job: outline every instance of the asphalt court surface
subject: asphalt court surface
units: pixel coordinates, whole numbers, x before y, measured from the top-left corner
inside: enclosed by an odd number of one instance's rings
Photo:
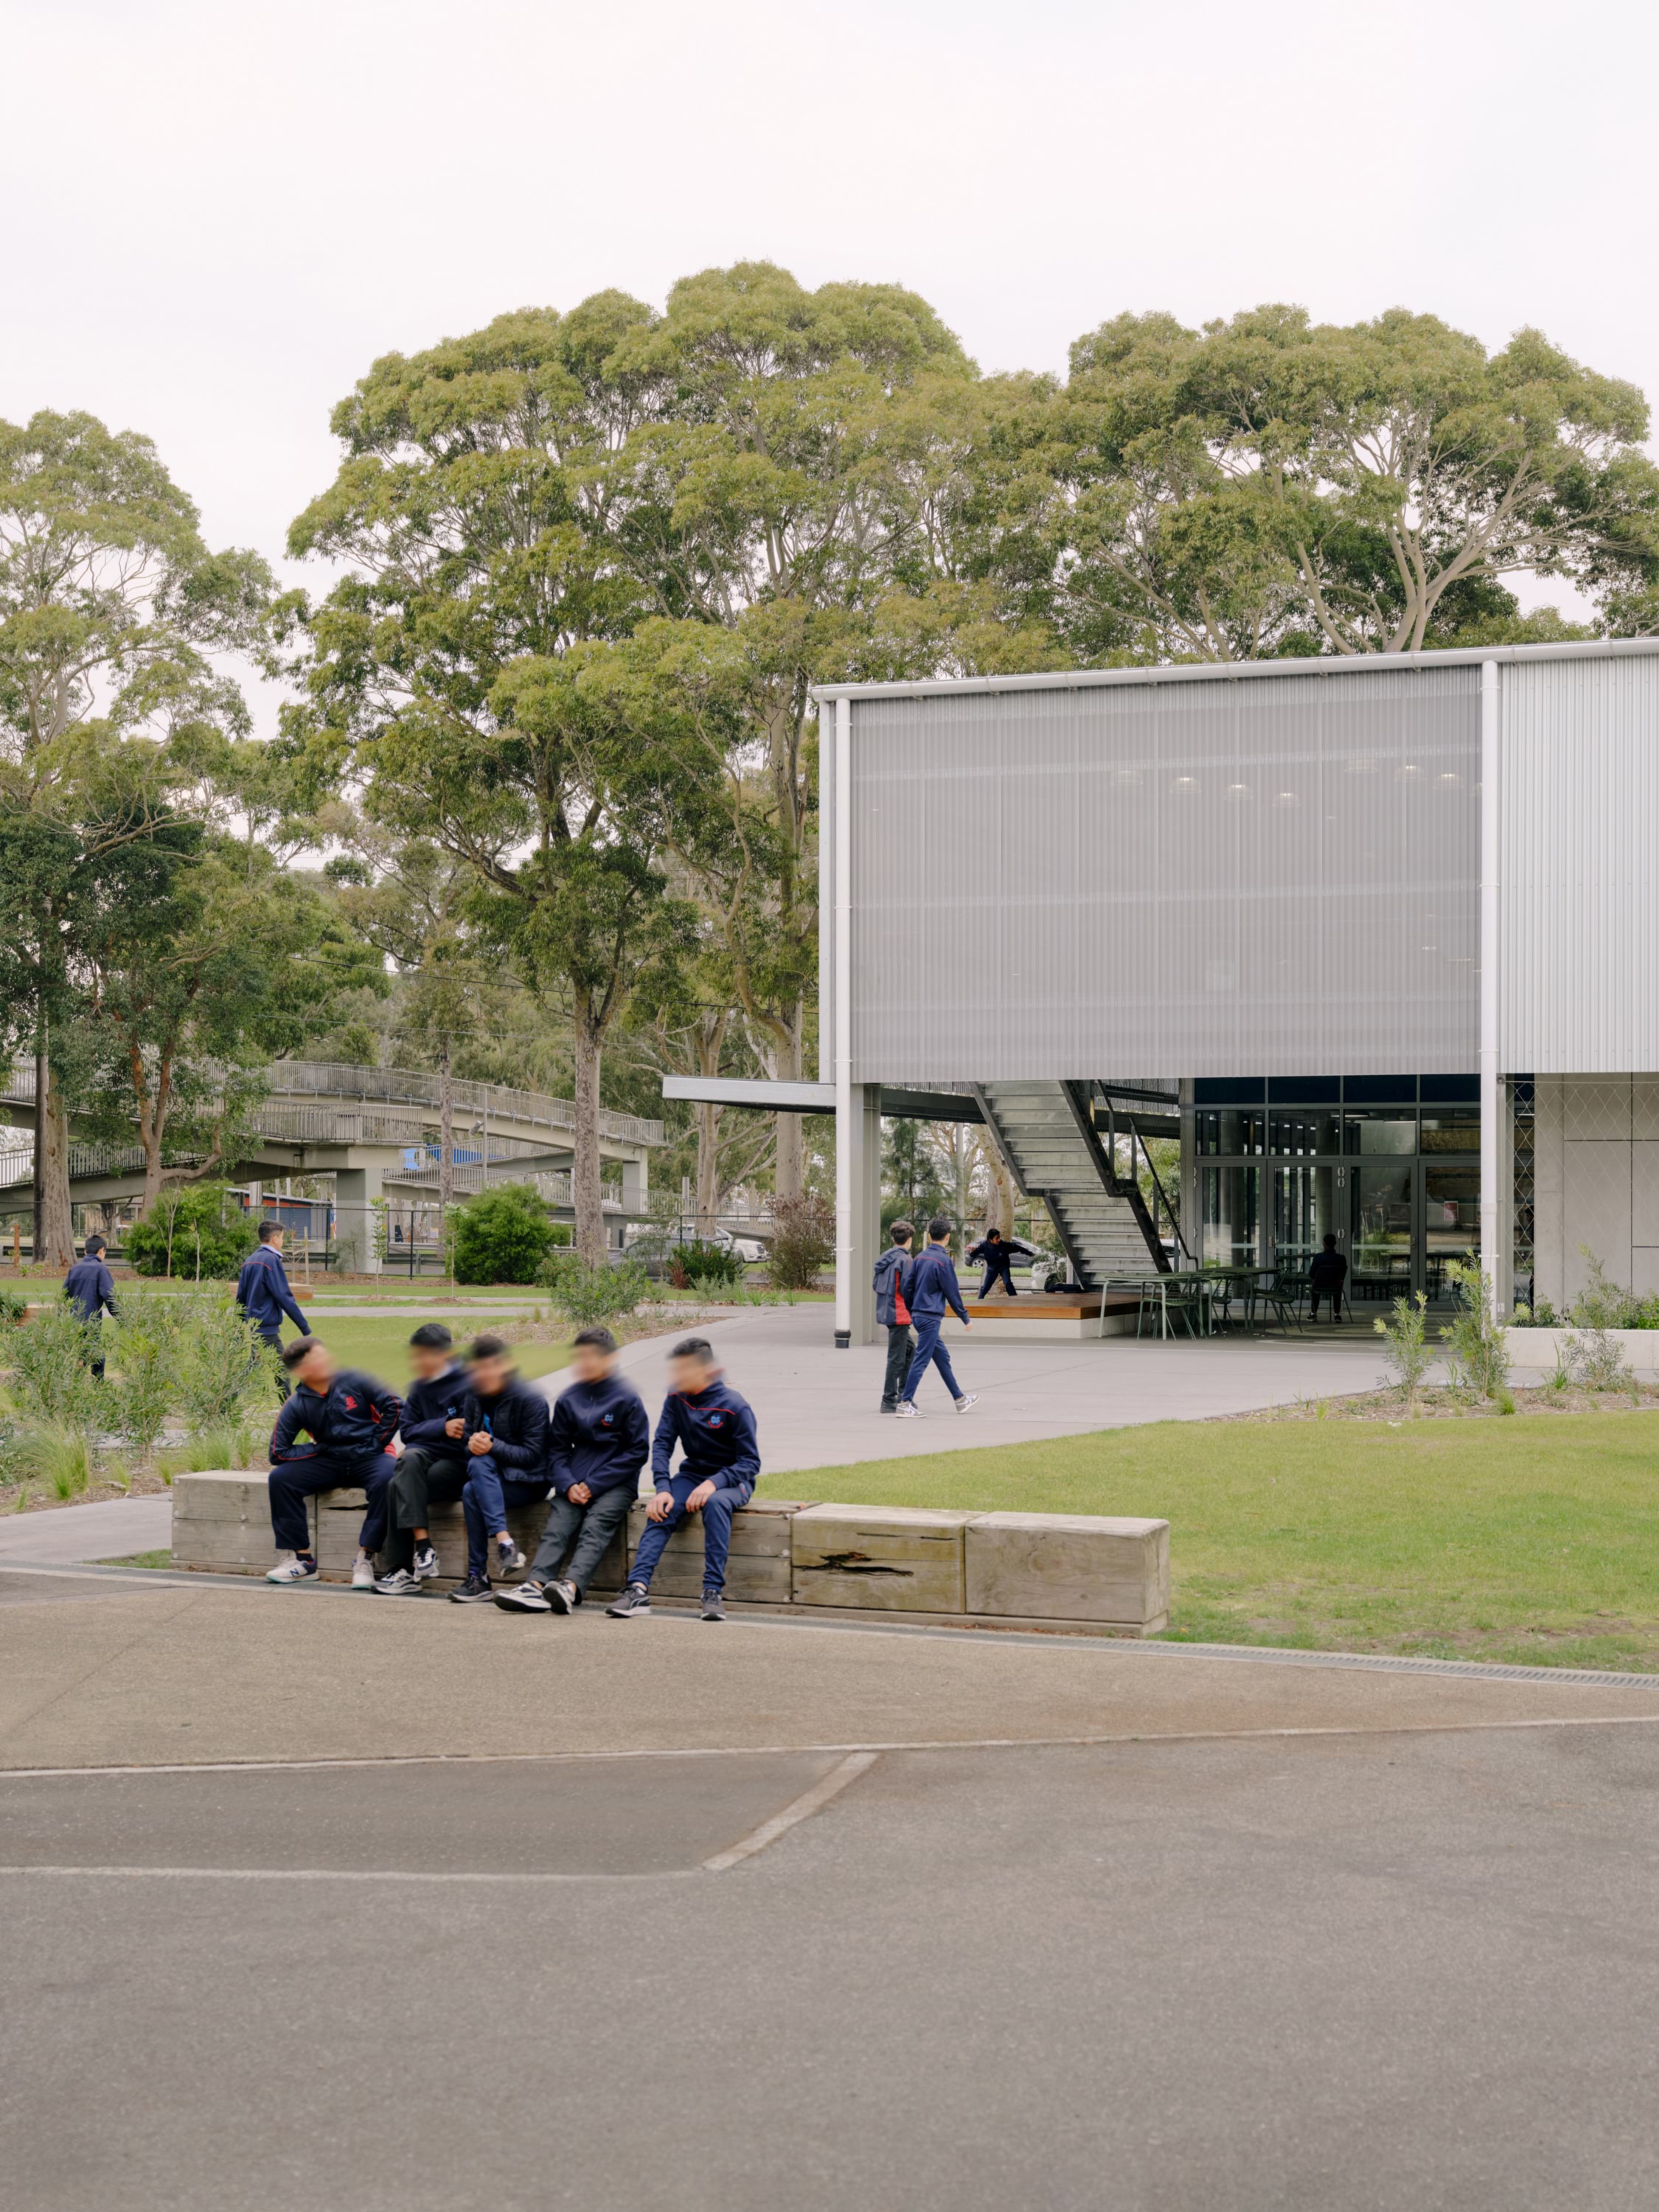
[[[1648,2212],[1658,2198],[1659,1726],[1597,1726],[884,1752],[830,1802],[729,1872],[694,1871],[710,1847],[834,1773],[834,1761],[802,1754],[0,1778],[3,1856],[60,1870],[0,1873],[9,2002],[0,2012],[0,2109],[10,2200],[55,2211],[416,2207],[623,2204],[653,2212],[1062,2208],[1062,2212],[1456,2212],[1490,2203],[1510,2212]],[[96,1874],[87,1864],[209,1865],[222,1874]],[[466,1876],[541,1869],[575,1877],[510,1887]],[[294,1875],[238,1880],[234,1863],[282,1856]]]

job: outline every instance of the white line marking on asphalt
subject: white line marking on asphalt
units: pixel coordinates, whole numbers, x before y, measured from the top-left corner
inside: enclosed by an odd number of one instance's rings
[[[711,1873],[725,1872],[767,1848],[791,1828],[814,1814],[877,1762],[878,1753],[860,1750],[844,1758],[828,1775],[727,1849],[702,1862],[702,1870]]]
[[[0,1877],[14,1875],[75,1876],[176,1880],[200,1879],[242,1881],[366,1882],[519,1885],[599,1883],[621,1884],[685,1879],[702,1870],[696,1868],[676,1868],[641,1874],[538,1872],[429,1872],[413,1870],[281,1869],[34,1863],[0,1866]]]
[[[409,1766],[476,1767],[497,1764],[556,1765],[607,1761],[836,1755],[866,1753],[952,1752],[1105,1747],[1125,1744],[1146,1745],[1324,1736],[1374,1736],[1659,1723],[1659,1712],[1649,1713],[1393,1723],[1382,1726],[1352,1724],[1186,1730],[1139,1729],[1060,1737],[892,1740],[866,1743],[822,1743],[684,1747],[516,1754],[418,1754],[297,1760],[212,1761],[0,1770],[0,1785],[9,1780],[131,1776],[351,1771]]]

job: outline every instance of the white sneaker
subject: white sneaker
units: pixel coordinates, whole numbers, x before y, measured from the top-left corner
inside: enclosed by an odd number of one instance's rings
[[[434,1546],[429,1540],[416,1547],[414,1555],[412,1572],[416,1582],[424,1582],[436,1577],[440,1571],[439,1561]]]
[[[277,1566],[268,1571],[264,1578],[275,1584],[290,1584],[317,1577],[318,1568],[314,1559],[302,1560],[296,1554],[287,1554]]]
[[[354,1561],[351,1576],[351,1588],[355,1590],[374,1590],[376,1579],[374,1560],[365,1551],[359,1549]]]
[[[908,1401],[900,1403],[896,1410],[896,1419],[915,1419],[922,1418],[915,1404]]]
[[[955,1401],[955,1410],[958,1415],[967,1413],[978,1401],[978,1394],[966,1394]]]
[[[500,1578],[504,1579],[524,1568],[526,1563],[524,1555],[510,1535],[503,1540],[498,1541],[495,1547],[495,1572]]]

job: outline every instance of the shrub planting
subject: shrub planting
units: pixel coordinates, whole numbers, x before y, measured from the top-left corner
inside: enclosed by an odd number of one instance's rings
[[[555,1227],[544,1202],[532,1185],[507,1183],[492,1187],[456,1210],[453,1224],[454,1279],[464,1284],[533,1284],[555,1239]]]

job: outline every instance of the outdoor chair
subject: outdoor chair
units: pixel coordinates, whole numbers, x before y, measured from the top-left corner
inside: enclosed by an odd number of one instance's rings
[[[1277,1270],[1267,1270],[1253,1279],[1249,1296],[1249,1319],[1253,1325],[1258,1310],[1265,1307],[1279,1327],[1286,1329],[1292,1322],[1302,1331],[1301,1303],[1305,1285],[1297,1278],[1288,1277]]]

